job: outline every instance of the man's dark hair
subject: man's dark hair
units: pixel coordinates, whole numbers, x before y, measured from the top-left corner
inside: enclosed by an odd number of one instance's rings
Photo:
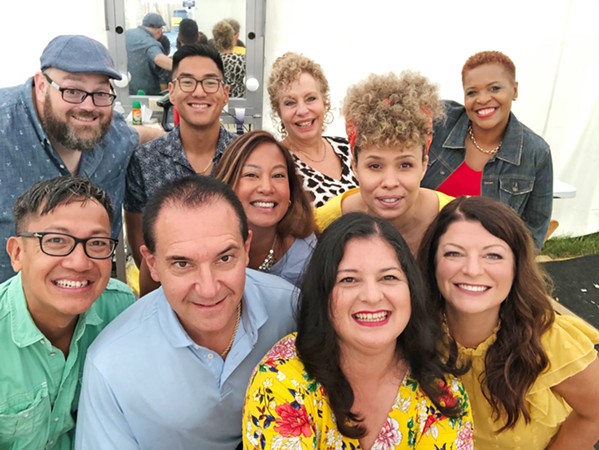
[[[113,218],[113,206],[108,194],[83,177],[69,175],[43,180],[33,185],[19,196],[13,206],[13,213],[16,234],[23,232],[23,227],[27,217],[36,214],[43,216],[53,211],[56,207],[74,202],[84,203],[89,200],[94,200],[104,207],[111,223]]]
[[[199,29],[196,21],[188,18],[183,18],[179,24],[179,40],[182,45],[187,45],[191,44],[198,43]]]
[[[248,240],[249,232],[248,221],[242,205],[235,193],[227,184],[211,177],[199,176],[189,176],[172,181],[160,187],[146,205],[143,216],[143,235],[145,243],[150,252],[154,253],[156,244],[155,227],[160,211],[166,207],[174,207],[188,209],[199,208],[220,201],[224,201],[232,207],[239,222],[241,235],[244,242]]]
[[[205,44],[188,44],[190,45],[185,45],[175,52],[173,56],[173,74],[177,73],[178,66],[181,61],[187,57],[196,56],[200,56],[210,58],[217,66],[223,77],[225,72],[223,63],[219,52],[212,46]]]

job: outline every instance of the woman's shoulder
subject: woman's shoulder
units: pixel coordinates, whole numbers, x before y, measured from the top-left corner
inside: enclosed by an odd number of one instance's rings
[[[543,154],[550,153],[550,147],[543,137],[538,134],[526,125],[518,120],[513,111],[510,115],[510,120],[508,124],[508,129],[504,141],[510,139],[510,136],[515,136],[516,142],[518,141],[518,136],[521,132],[521,140],[522,144],[526,149],[526,153],[530,154],[534,154],[535,152],[539,152]],[[512,133],[511,130],[515,130]]]
[[[322,206],[315,209],[314,214],[316,226],[319,231],[324,231],[328,226],[331,223],[345,212],[351,212],[345,209],[346,202],[352,200],[357,200],[354,195],[360,192],[360,188],[352,188],[345,192],[334,197],[329,200]]]
[[[565,379],[583,370],[598,357],[594,346],[599,344],[599,331],[594,328],[583,320],[574,316],[556,315],[555,320],[551,327],[540,339],[549,359],[549,366],[537,380],[531,390],[532,393],[555,386]]]

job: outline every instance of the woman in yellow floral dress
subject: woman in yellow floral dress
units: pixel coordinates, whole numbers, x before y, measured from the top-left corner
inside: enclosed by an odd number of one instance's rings
[[[349,213],[334,221],[321,236],[305,275],[300,300],[297,334],[289,335],[276,344],[256,368],[247,392],[243,416],[243,445],[247,449],[374,449],[471,450],[473,428],[468,398],[460,381],[455,377],[464,370],[451,364],[444,364],[434,348],[441,332],[430,322],[422,280],[410,251],[398,231],[386,220],[362,213]]]
[[[599,437],[599,362],[594,345],[599,343],[599,332],[577,317],[555,315],[550,302],[548,287],[535,260],[536,253],[530,231],[521,218],[508,206],[486,197],[460,197],[446,206],[432,223],[424,238],[419,257],[425,278],[431,287],[430,314],[445,332],[444,340],[450,360],[469,361],[472,367],[462,378],[470,399],[475,423],[474,441],[476,449],[543,450],[590,450]]]

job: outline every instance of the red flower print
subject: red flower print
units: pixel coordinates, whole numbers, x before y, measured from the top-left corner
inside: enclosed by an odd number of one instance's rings
[[[312,429],[311,422],[304,405],[299,405],[295,402],[295,407],[290,404],[286,403],[275,408],[276,413],[280,418],[276,420],[276,424],[274,430],[280,433],[283,437],[298,436],[312,437]]]
[[[441,390],[441,394],[439,398],[440,405],[450,408],[454,407],[458,402],[458,398],[451,393],[449,387],[445,382],[441,381],[440,384]]]

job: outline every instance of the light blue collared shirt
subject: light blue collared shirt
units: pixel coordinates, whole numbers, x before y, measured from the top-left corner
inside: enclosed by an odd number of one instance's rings
[[[0,283],[14,275],[8,255],[5,250],[8,238],[15,233],[12,208],[17,197],[37,182],[46,179],[71,174],[61,158],[52,146],[39,120],[33,101],[32,92],[33,81],[31,77],[24,85],[0,89],[0,250]],[[120,114],[114,113],[112,123],[104,139],[94,149],[82,151],[79,174],[107,192],[112,201],[115,213],[112,225],[113,237],[118,237],[121,229],[122,219],[121,211],[124,197],[126,170],[132,154],[139,142],[138,134],[128,126]]]
[[[279,339],[295,329],[294,314],[297,302],[295,287],[281,278],[248,269],[244,291],[242,315],[232,348],[224,362],[218,353],[196,344],[184,330],[160,288],[144,297],[115,320],[90,348],[85,366],[76,437],[76,448],[85,450],[104,449],[126,450],[133,449],[179,450],[190,449],[232,450],[241,442],[241,412],[251,372],[264,355]]]

